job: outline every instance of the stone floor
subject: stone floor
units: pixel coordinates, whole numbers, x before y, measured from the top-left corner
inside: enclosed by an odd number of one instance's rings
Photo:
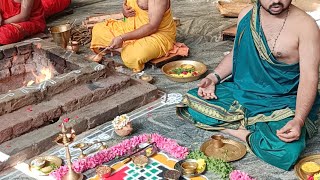
[[[211,69],[217,65],[223,56],[225,52],[230,51],[233,43],[229,41],[223,42],[220,33],[225,28],[235,24],[236,19],[230,19],[221,17],[214,5],[215,0],[176,0],[172,2],[173,15],[181,19],[182,24],[178,29],[178,34],[177,41],[182,42],[190,47],[190,55],[187,59],[200,61],[204,63]],[[175,114],[175,105],[166,103],[159,100],[157,105],[148,105],[129,114],[138,118],[133,122],[135,130],[132,136],[144,133],[149,133],[156,132],[170,138],[176,139],[178,143],[192,149],[199,149],[202,143],[211,136],[214,132],[209,132],[196,128],[190,124],[181,121]],[[119,13],[122,0],[110,0],[106,1],[102,0],[73,0],[72,5],[74,8],[74,13],[70,15],[50,20],[49,26],[66,22],[72,22],[76,17],[79,24],[85,17],[96,13],[104,12],[109,13]],[[232,163],[235,169],[243,170],[259,180],[290,180],[297,179],[293,171],[285,171],[274,167],[265,163],[252,154],[248,153],[243,159]],[[154,69],[147,66],[145,72],[151,75],[155,78],[155,85],[167,93],[176,93],[183,94],[188,90],[195,87],[198,81],[187,83],[178,83],[170,81],[162,74],[160,69]],[[87,138],[99,138],[103,136],[103,139],[108,139],[107,145],[111,145],[121,142],[121,138],[115,137],[107,130],[111,122],[109,122],[97,128],[82,134],[77,138],[80,140]],[[310,154],[320,153],[320,136],[318,135],[309,141],[308,140],[307,148],[302,156]],[[6,180],[19,179],[34,179],[16,170],[13,170],[0,173],[0,179]],[[63,153],[60,147],[55,147],[44,154],[55,153]],[[209,179],[219,179],[213,174],[208,172],[206,175]],[[89,51],[83,47],[82,50],[83,55],[89,54]],[[111,57],[116,61],[121,62],[119,57]],[[149,112],[151,106],[159,108],[154,108]],[[108,133],[105,135],[101,135],[103,133]],[[225,135],[227,137],[232,137]]]

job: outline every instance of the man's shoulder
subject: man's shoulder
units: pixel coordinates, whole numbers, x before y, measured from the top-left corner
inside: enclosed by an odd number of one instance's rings
[[[244,15],[245,16],[252,10],[253,6],[254,5],[250,5],[242,9],[238,16],[238,22],[242,21],[240,20],[243,19]]]
[[[292,18],[295,24],[299,26],[299,27],[303,27],[303,29],[310,28],[319,28],[318,26],[314,26],[316,25],[316,21],[308,14],[303,10],[293,5],[291,6],[293,6],[290,11],[290,13],[292,13],[294,18]]]

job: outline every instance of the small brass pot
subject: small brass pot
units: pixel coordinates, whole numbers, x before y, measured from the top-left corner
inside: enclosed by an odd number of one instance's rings
[[[196,171],[198,164],[196,162],[192,162],[186,161],[185,163],[184,161],[181,165],[183,172],[183,174],[195,174],[196,172]]]
[[[222,140],[225,138],[221,135],[213,135],[212,137],[211,135],[212,142],[214,147],[216,148],[220,148],[224,146],[224,144]]]

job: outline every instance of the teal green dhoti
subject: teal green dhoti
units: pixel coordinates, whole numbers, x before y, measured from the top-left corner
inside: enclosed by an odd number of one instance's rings
[[[285,64],[276,60],[269,48],[259,22],[259,7],[257,4],[239,23],[233,51],[233,69],[232,76],[228,81],[216,86],[216,94],[218,99],[207,100],[203,99],[197,95],[198,89],[191,89],[185,96],[183,102],[187,107],[177,109],[178,116],[191,121],[198,127],[210,130],[220,130],[226,128],[237,129],[242,126],[249,130],[251,133],[248,139],[249,146],[253,153],[266,162],[282,169],[289,170],[295,163],[306,145],[306,140],[307,134],[311,137],[317,131],[315,123],[319,106],[319,100],[318,96],[302,130],[301,135],[299,140],[288,143],[281,141],[276,134],[276,130],[280,129],[289,121],[293,119],[295,112],[297,92],[300,72],[299,67],[299,63],[295,64]]]

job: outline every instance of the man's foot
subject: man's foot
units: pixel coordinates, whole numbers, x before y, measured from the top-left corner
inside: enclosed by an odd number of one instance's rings
[[[251,132],[243,128],[240,128],[236,130],[232,129],[226,129],[221,131],[221,132],[226,133],[238,138],[243,141],[246,142],[246,138],[250,133]]]

